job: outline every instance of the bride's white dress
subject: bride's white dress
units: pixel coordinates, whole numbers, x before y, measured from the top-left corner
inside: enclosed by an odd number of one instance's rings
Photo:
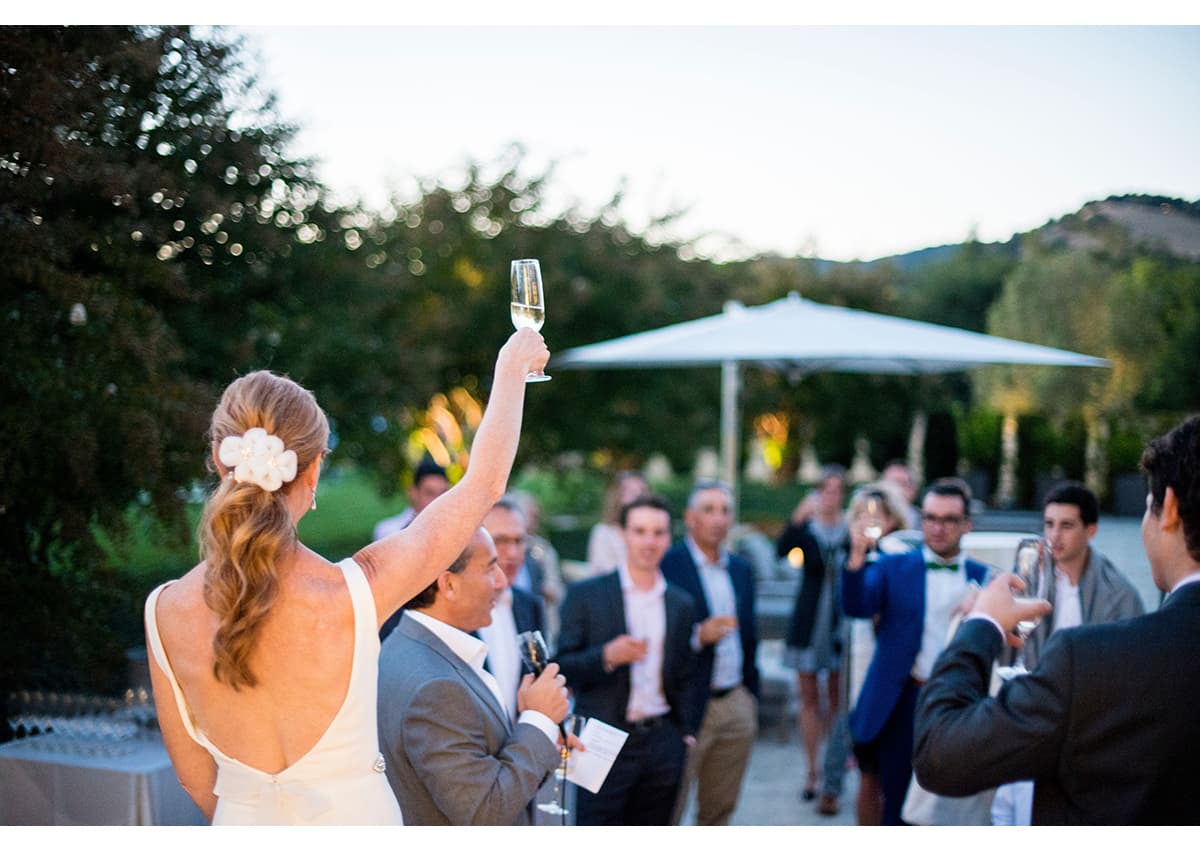
[[[402,824],[401,811],[384,774],[384,762],[378,746],[377,718],[377,665],[379,649],[374,599],[362,570],[352,558],[339,562],[353,603],[355,634],[353,665],[345,701],[320,739],[307,754],[279,773],[270,775],[223,754],[197,726],[167,659],[156,624],[155,606],[159,594],[170,582],[156,588],[146,600],[145,617],[152,653],[170,682],[185,727],[190,736],[213,756],[218,768],[214,792],[218,798],[213,824],[312,824],[317,825]]]

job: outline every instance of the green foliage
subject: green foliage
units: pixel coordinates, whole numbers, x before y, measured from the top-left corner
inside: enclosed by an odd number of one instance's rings
[[[907,276],[899,302],[899,314],[909,318],[981,332],[986,329],[988,311],[1001,292],[1006,277],[1016,265],[1016,258],[1010,246],[996,246],[984,245],[973,239],[962,245],[958,253],[948,262],[919,267]]]
[[[1084,252],[1034,253],[1022,259],[1005,282],[1003,291],[988,313],[988,333],[1102,357],[1109,351],[1105,307],[1109,283],[1115,271],[1111,266]],[[1062,417],[1087,405],[1103,410],[1109,407],[1110,371],[1096,368],[1062,367],[1016,367],[998,366],[979,371],[974,379],[977,393],[997,408],[1016,412],[1039,411]]]
[[[280,154],[291,132],[273,118],[268,104],[255,101],[235,44],[198,37],[186,28],[82,27],[5,27],[0,32],[0,257],[6,284],[0,292],[0,350],[5,368],[0,374],[0,557],[6,582],[0,605],[1,689],[15,681],[80,672],[113,688],[118,666],[96,661],[114,634],[116,610],[139,619],[137,590],[111,580],[91,531],[94,525],[119,530],[129,505],[140,499],[180,536],[184,535],[185,503],[177,491],[200,472],[204,457],[201,437],[214,398],[237,354],[256,350],[258,318],[279,296],[268,269],[290,253],[315,190],[303,165]],[[59,553],[69,553],[70,569],[55,569]]]
[[[1113,345],[1121,361],[1121,377],[1127,396],[1126,408],[1158,411],[1189,412],[1200,408],[1200,265],[1161,257],[1139,257],[1114,280],[1110,313]]]

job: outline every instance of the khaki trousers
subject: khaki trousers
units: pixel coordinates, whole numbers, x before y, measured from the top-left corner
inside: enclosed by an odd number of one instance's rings
[[[678,824],[687,807],[693,786],[697,786],[697,809],[696,824],[701,825],[727,825],[735,811],[742,783],[758,731],[758,710],[756,697],[742,685],[723,697],[709,699],[696,744],[688,754],[684,778],[672,823]]]

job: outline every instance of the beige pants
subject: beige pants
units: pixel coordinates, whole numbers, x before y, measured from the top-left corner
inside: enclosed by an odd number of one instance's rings
[[[757,700],[743,685],[723,697],[709,700],[696,744],[689,753],[673,821],[677,825],[687,807],[693,786],[698,786],[696,824],[701,825],[727,825],[735,811],[742,783],[757,734]]]

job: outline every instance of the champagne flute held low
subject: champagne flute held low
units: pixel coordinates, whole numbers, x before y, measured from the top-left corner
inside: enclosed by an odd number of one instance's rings
[[[520,632],[517,637],[520,653],[523,661],[535,677],[540,675],[549,662],[548,650],[542,633],[538,630]],[[562,741],[560,747],[561,766],[555,774],[555,787],[552,801],[537,804],[538,809],[549,814],[564,816],[569,813],[563,804],[565,797],[565,778],[569,753],[568,737],[565,723],[559,722],[559,728]]]

